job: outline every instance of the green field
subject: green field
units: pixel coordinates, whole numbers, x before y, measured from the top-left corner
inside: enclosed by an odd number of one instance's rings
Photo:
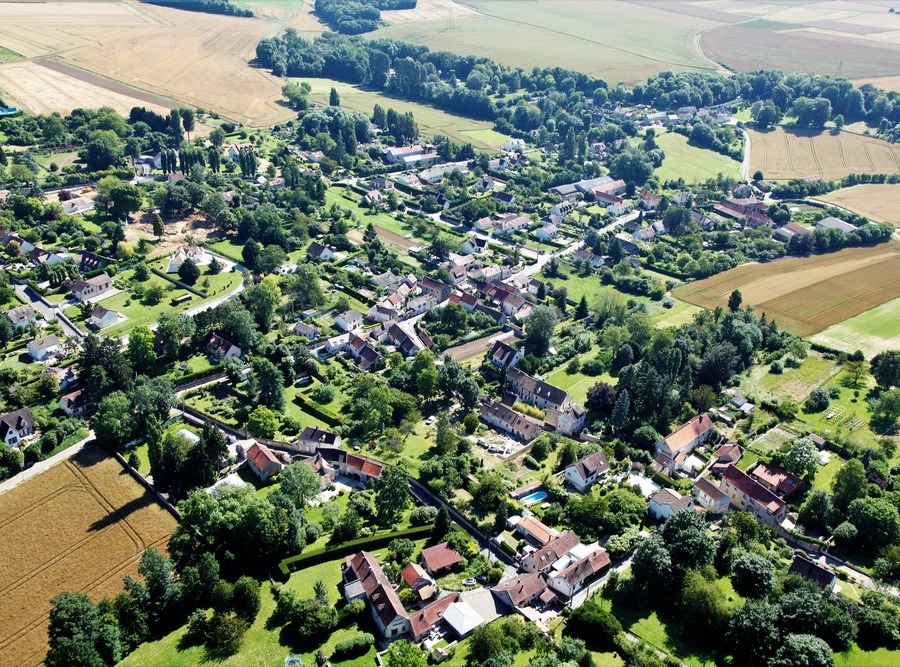
[[[674,132],[657,135],[656,142],[666,155],[662,165],[655,172],[662,181],[684,178],[686,182],[703,182],[710,178],[714,178],[720,173],[736,179],[740,179],[741,163],[728,157],[710,150],[688,146],[687,138]]]
[[[812,337],[813,341],[850,353],[858,349],[862,350],[869,358],[884,350],[900,348],[900,299],[895,299],[831,326]]]
[[[740,387],[741,392],[759,402],[765,399],[791,400],[802,402],[816,388],[825,382],[838,371],[837,366],[835,362],[826,359],[818,352],[811,352],[798,368],[784,368],[784,372],[780,375],[769,373],[769,365],[754,365],[743,378]]]
[[[692,322],[696,314],[702,311],[702,309],[686,302],[681,301],[677,299],[673,299],[675,304],[672,308],[668,309],[663,308],[658,310],[651,315],[651,321],[659,328],[674,327],[678,327],[684,324]]]
[[[567,275],[565,279],[558,277],[549,277],[542,271],[537,277],[555,288],[566,288],[568,299],[578,302],[582,296],[586,296],[588,303],[592,304],[596,295],[602,292],[611,292],[619,295],[625,300],[639,302],[649,302],[649,297],[624,294],[611,285],[604,285],[598,275],[593,274],[586,276],[578,275],[569,263],[560,262],[560,271]]]
[[[562,1],[558,2],[514,0],[503,2],[473,0],[463,5],[456,5],[450,28],[446,9],[437,8],[423,21],[398,22],[368,35],[374,38],[393,38],[426,45],[434,51],[449,51],[464,55],[486,56],[505,64],[524,68],[560,66],[602,77],[613,85],[620,81],[632,84],[663,70],[699,70],[718,71],[718,67],[701,53],[695,43],[695,36],[703,29],[717,24],[711,21],[629,3]],[[391,23],[391,12],[386,12],[382,17]],[[634,29],[637,22],[641,24],[638,35]]]
[[[328,105],[330,91],[332,87],[338,91],[342,107],[371,116],[375,104],[379,104],[386,109],[393,108],[399,113],[412,112],[421,133],[427,137],[442,134],[459,143],[472,143],[474,148],[491,152],[499,150],[508,137],[493,130],[492,121],[482,121],[451,114],[431,106],[388,97],[376,91],[368,90],[354,85],[325,78],[302,78],[295,81],[308,83],[312,88],[309,100]]]
[[[25,60],[26,58],[20,54],[13,51],[4,47],[0,46],[0,64],[10,63]]]
[[[567,364],[564,364],[545,376],[546,381],[569,392],[575,401],[583,405],[585,402],[588,389],[598,382],[606,382],[614,386],[618,381],[607,373],[596,376],[590,376],[580,372],[573,374],[567,373],[566,368]],[[587,361],[599,351],[595,348],[592,352],[584,355],[579,355],[582,361]]]

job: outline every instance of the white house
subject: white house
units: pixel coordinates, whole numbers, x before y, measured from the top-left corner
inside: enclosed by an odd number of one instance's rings
[[[28,342],[27,347],[28,353],[34,361],[43,361],[56,354],[60,350],[61,340],[55,335],[51,335]]]
[[[533,235],[538,239],[546,241],[557,237],[559,233],[559,229],[554,224],[547,224],[534,231]]]
[[[357,309],[350,309],[334,317],[334,323],[336,327],[345,332],[353,331],[362,327],[363,323],[363,316]]]
[[[488,250],[488,240],[485,238],[481,238],[473,235],[468,238],[462,243],[460,252],[464,255],[480,255],[486,253]]]
[[[116,324],[120,314],[114,310],[108,309],[101,305],[98,305],[92,313],[89,319],[90,324],[97,329],[101,329]]]
[[[241,358],[242,354],[241,348],[228,341],[217,334],[212,334],[207,346],[207,351],[210,358],[216,363],[233,358]]]
[[[35,322],[35,315],[34,311],[30,305],[22,305],[9,310],[6,314],[7,318],[16,330],[26,328]]]
[[[565,469],[565,479],[580,493],[585,493],[596,483],[601,481],[608,477],[610,466],[604,451],[600,450],[580,459]]]
[[[22,441],[34,435],[35,431],[35,421],[31,411],[27,408],[22,408],[13,412],[0,416],[0,441],[11,447],[18,447]]]
[[[90,403],[86,395],[83,390],[80,389],[61,397],[59,404],[60,409],[68,416],[79,416],[83,414],[89,409]]]
[[[730,501],[729,496],[719,489],[717,485],[707,478],[701,478],[696,480],[692,489],[692,495],[696,504],[716,514],[722,514],[728,509]]]
[[[104,273],[86,280],[75,280],[72,284],[72,291],[74,296],[80,303],[96,297],[112,289],[112,281],[109,275]]]
[[[658,490],[650,499],[649,510],[654,517],[660,520],[665,520],[679,511],[690,508],[692,504],[692,500],[691,496],[683,496],[670,489],[663,487]]]
[[[673,457],[680,452],[687,454],[691,453],[697,446],[704,444],[715,430],[711,419],[705,414],[696,416],[677,430],[656,444],[656,451],[664,453],[668,456]]]
[[[166,271],[168,273],[177,273],[180,269],[186,259],[190,259],[198,266],[210,264],[211,259],[209,255],[203,248],[196,246],[180,246],[175,252],[170,259]]]

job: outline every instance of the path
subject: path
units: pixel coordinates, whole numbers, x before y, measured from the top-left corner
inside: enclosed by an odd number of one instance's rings
[[[741,128],[744,138],[744,151],[741,170],[741,177],[745,182],[750,182],[750,169],[751,147],[751,141],[749,133],[745,129]]]
[[[24,470],[13,477],[0,483],[0,494],[8,491],[25,481],[47,470],[53,466],[72,457],[82,450],[89,441],[93,440],[95,436],[93,430],[89,430],[87,437],[64,450],[47,459],[36,463],[32,466]]]
[[[62,318],[57,318],[57,309],[49,307],[40,299],[35,294],[27,285],[15,285],[15,291],[34,309],[42,314],[47,322],[57,321],[62,328],[65,335],[71,338],[77,339],[81,339],[81,334],[72,327]]]

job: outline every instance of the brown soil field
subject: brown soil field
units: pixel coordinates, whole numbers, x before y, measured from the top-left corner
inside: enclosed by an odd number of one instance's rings
[[[47,645],[46,633],[51,598],[63,590],[84,592],[96,599],[120,592],[124,575],[136,575],[141,553],[150,546],[163,550],[176,522],[112,457],[96,448],[87,448],[75,457],[40,474],[0,496],[0,616],[0,665],[38,666],[45,656]]]
[[[748,129],[751,139],[751,171],[762,170],[767,179],[782,180],[817,175],[827,179],[838,178],[854,173],[894,173],[900,170],[900,145],[892,144],[875,138],[844,132],[834,135],[830,131],[810,130],[780,127],[764,132]]]
[[[125,239],[127,243],[135,245],[143,238],[156,242],[148,255],[150,259],[171,254],[180,246],[186,243],[193,244],[219,240],[221,232],[208,222],[204,214],[195,214],[185,217],[168,218],[164,217],[165,227],[165,235],[157,241],[152,229],[152,215],[143,213],[138,220],[133,216],[129,216],[129,221],[125,230]]]
[[[855,79],[852,81],[854,85],[858,87],[864,84],[868,83],[887,91],[891,91],[900,92],[900,76],[894,76],[890,77],[878,77]]]
[[[673,295],[687,302],[710,309],[726,305],[729,296],[735,288],[740,290],[745,304],[750,304],[759,312],[764,312],[781,327],[797,335],[808,336],[900,296],[900,251],[893,242],[872,247],[846,249],[835,253],[801,258],[790,258],[762,264],[748,264],[703,280],[684,285],[675,289]]]
[[[132,90],[119,83],[105,80],[93,74],[53,61],[32,60],[0,65],[0,88],[7,97],[33,112],[46,114],[56,112],[67,114],[76,108],[88,106],[94,107],[109,106],[126,117],[134,106],[142,106],[162,114],[167,114],[168,110],[178,105],[155,95],[149,95],[141,91]]]
[[[823,201],[846,209],[858,214],[863,215],[876,222],[890,222],[900,227],[900,184],[862,184],[838,190],[816,198],[819,201]]]

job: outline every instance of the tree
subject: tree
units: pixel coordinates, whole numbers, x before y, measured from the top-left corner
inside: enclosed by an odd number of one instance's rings
[[[124,150],[122,143],[114,132],[107,130],[98,130],[91,133],[82,155],[90,171],[101,171],[117,164],[123,158]]]
[[[409,484],[406,471],[401,466],[390,466],[384,468],[375,488],[375,509],[379,522],[383,525],[389,525],[395,522],[410,503],[409,492]]]
[[[715,552],[715,544],[708,532],[704,513],[690,511],[682,511],[676,513],[668,519],[662,530],[662,535],[668,549],[674,567],[684,569],[695,569],[711,563]]]
[[[630,407],[630,397],[627,389],[622,389],[617,398],[611,414],[610,420],[614,427],[619,431],[623,428],[628,418]]]
[[[279,426],[279,422],[278,418],[274,412],[264,405],[260,405],[253,410],[248,417],[247,428],[251,433],[259,437],[274,438]]]
[[[426,656],[418,646],[411,644],[404,640],[398,640],[392,644],[388,652],[385,657],[385,663],[386,667],[428,667],[428,662]]]
[[[864,360],[855,360],[847,358],[849,359],[844,364],[844,370],[851,379],[852,385],[855,389],[860,386],[860,382],[866,371],[866,366]]]
[[[261,405],[277,411],[283,410],[284,404],[284,377],[276,365],[264,357],[255,357],[253,361],[250,376],[250,386],[252,394]]]
[[[618,619],[610,612],[590,600],[572,612],[566,626],[566,634],[582,639],[592,650],[601,651],[616,651],[615,639],[622,633],[623,629]]]
[[[873,357],[870,364],[870,370],[879,388],[886,390],[892,387],[900,387],[900,350],[887,350]]]
[[[132,366],[137,372],[146,373],[154,366],[157,360],[157,355],[154,348],[155,334],[146,326],[137,327],[130,333],[126,351],[126,355]]]
[[[735,611],[731,619],[726,637],[736,664],[747,665],[758,665],[765,664],[777,645],[779,633],[775,623],[778,616],[778,607],[765,600],[750,599]]]
[[[340,106],[340,97],[338,92],[335,87],[331,87],[329,95],[329,106]]]
[[[852,501],[867,496],[867,485],[866,472],[862,463],[857,459],[851,459],[836,473],[832,489],[832,501],[836,509],[842,512],[846,511]]]
[[[102,444],[114,448],[120,447],[127,443],[133,436],[135,426],[130,399],[123,391],[113,391],[101,400],[94,417],[94,429],[97,440]]]
[[[435,441],[438,453],[444,456],[451,456],[455,455],[457,450],[458,436],[451,422],[447,411],[441,411],[436,424],[436,432]]]
[[[789,634],[784,639],[773,660],[770,664],[773,667],[831,667],[833,663],[832,650],[826,642],[817,636],[809,634]]]
[[[525,338],[524,345],[527,352],[538,357],[544,356],[549,348],[554,331],[558,321],[555,313],[550,306],[536,306],[525,322]]]
[[[200,270],[196,263],[190,258],[186,258],[182,263],[178,270],[178,274],[181,281],[189,285],[194,285],[199,278],[201,274]]]
[[[247,623],[252,624],[256,617],[261,607],[260,583],[251,577],[245,575],[241,577],[235,582],[232,593],[232,606],[236,614]]]
[[[686,574],[681,591],[681,606],[685,614],[685,625],[707,637],[719,637],[726,627],[730,616],[728,602],[722,589],[713,581],[708,581],[699,571],[690,571]]]
[[[152,222],[152,231],[154,236],[161,238],[165,233],[165,226],[163,221],[159,214],[155,213],[154,212]]]
[[[585,407],[590,411],[605,416],[609,415],[615,406],[616,400],[615,389],[608,383],[600,381],[594,384],[588,389],[585,403]]]
[[[183,127],[188,136],[188,141],[190,141],[190,133],[195,129],[195,114],[193,109],[189,108],[181,108],[179,110],[181,117]]]
[[[52,599],[48,631],[48,651],[43,664],[47,667],[69,667],[76,665],[102,666],[114,664],[122,658],[122,650],[118,627],[113,619],[101,615],[97,607],[85,594],[79,593],[62,592]]]
[[[302,462],[298,462],[286,467],[280,474],[281,491],[291,499],[297,507],[304,507],[321,492],[322,488],[319,476],[312,467]]]
[[[281,299],[282,293],[276,276],[271,275],[244,291],[244,299],[248,309],[252,313],[256,323],[262,331],[268,331],[272,326],[276,311]]]
[[[101,208],[114,220],[119,220],[125,217],[130,213],[140,210],[143,203],[143,194],[137,186],[125,182],[113,176],[107,176],[99,180],[97,187],[98,193],[97,201]]]
[[[731,312],[736,312],[740,309],[743,299],[740,290],[734,289],[728,299],[728,307]]]
[[[234,655],[240,650],[244,635],[250,625],[234,612],[229,611],[222,614],[216,613],[209,624],[206,645],[208,650],[213,657],[221,659]]]
[[[242,259],[244,264],[248,267],[252,269],[256,268],[257,263],[262,247],[260,243],[253,239],[249,239],[245,244],[242,250]]]
[[[872,423],[880,430],[887,431],[893,428],[900,417],[900,389],[891,389],[882,393],[872,406]]]
[[[651,537],[641,542],[636,551],[632,563],[632,573],[635,585],[639,590],[650,591],[659,588],[664,588],[670,580],[672,572],[672,563],[670,555],[662,538],[658,535],[652,535]]]
[[[732,565],[732,582],[736,592],[745,597],[763,597],[775,589],[775,570],[771,562],[763,556],[753,553],[745,553],[738,557]]]
[[[576,320],[582,320],[586,318],[589,314],[589,309],[586,297],[587,296],[583,294],[574,313],[572,317]]]
[[[801,477],[808,475],[811,481],[814,478],[818,468],[819,454],[818,450],[811,440],[807,437],[797,439],[792,442],[788,450],[784,453],[781,463],[783,468],[789,472]]]
[[[475,630],[469,640],[468,665],[479,665],[487,662],[490,658],[504,652],[506,636],[499,623],[482,624]]]
[[[435,520],[430,537],[430,542],[437,543],[441,542],[444,539],[451,528],[451,520],[447,506],[442,504]]]
[[[823,530],[832,511],[832,502],[831,495],[823,489],[817,489],[810,494],[806,502],[802,507],[799,514],[799,519],[804,526],[813,527]]]
[[[271,244],[266,246],[260,251],[256,264],[256,269],[261,273],[273,273],[287,261],[288,257],[284,250],[278,245]]]
[[[887,498],[862,497],[854,500],[849,504],[847,511],[847,518],[865,537],[865,548],[875,551],[884,546],[895,543],[900,537],[900,516],[895,506]]]

